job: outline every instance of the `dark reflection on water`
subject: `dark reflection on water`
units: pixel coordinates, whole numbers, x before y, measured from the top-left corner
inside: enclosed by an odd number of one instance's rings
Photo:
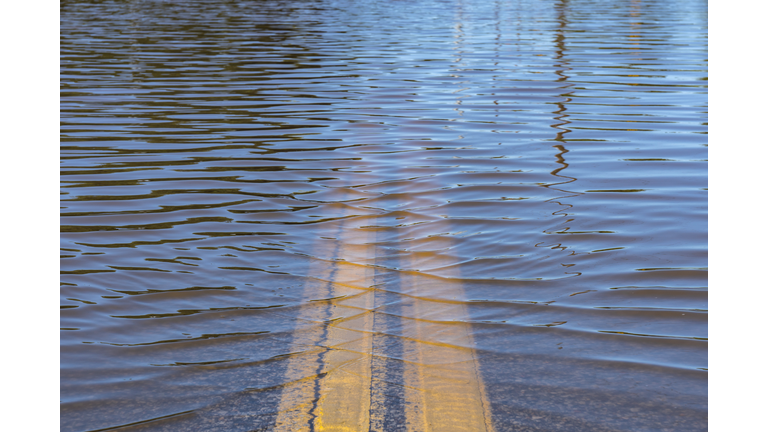
[[[126,425],[125,430],[310,430],[306,420],[285,420],[285,412],[298,412],[290,392],[301,364],[330,362],[330,332],[340,328],[372,336],[371,430],[406,430],[411,409],[408,355],[439,342],[456,350],[474,350],[495,430],[706,430],[707,330],[707,27],[706,2],[645,0],[395,1],[210,1],[64,1],[61,7],[62,153],[61,430],[104,430]]]

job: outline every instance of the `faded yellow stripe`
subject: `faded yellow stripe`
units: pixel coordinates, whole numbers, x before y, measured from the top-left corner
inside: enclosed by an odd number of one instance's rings
[[[408,362],[405,373],[407,430],[415,432],[432,431],[480,431],[493,432],[490,407],[479,367],[471,325],[467,323],[469,316],[466,306],[462,301],[466,298],[455,259],[433,256],[434,260],[441,260],[440,296],[451,301],[430,299],[435,294],[432,289],[424,288],[421,283],[435,286],[436,277],[405,270],[400,273],[401,291],[409,296],[403,299],[403,327],[408,329],[404,335],[405,357]],[[415,268],[426,263],[415,261],[416,254],[412,253],[401,260],[403,268]],[[446,238],[441,245],[441,251],[449,250],[454,243]]]
[[[315,429],[319,431],[337,431],[341,432],[368,431],[370,422],[371,387],[371,360],[373,321],[374,292],[371,290],[356,298],[346,301],[361,309],[359,313],[329,325],[326,346],[329,350],[322,359],[324,376],[320,380],[320,395],[315,413]],[[354,279],[362,287],[372,286],[373,268],[366,266],[343,266],[343,275],[337,275],[337,280],[347,276]],[[353,309],[347,305],[347,310]]]
[[[374,267],[345,261],[314,259],[310,265],[309,277],[326,284],[308,283],[305,287],[304,298],[323,298],[332,300],[310,302],[300,309],[298,319],[315,323],[306,330],[296,330],[292,351],[301,352],[287,360],[286,384],[282,393],[275,429],[279,431],[308,431],[312,424],[317,431],[369,431],[372,416],[386,427],[386,420],[379,411],[387,401],[374,401],[372,413],[371,387],[372,383],[372,354],[374,327]],[[404,271],[399,273],[400,290],[405,294],[402,304],[403,345],[406,364],[403,379],[405,386],[407,431],[480,431],[493,432],[490,409],[478,363],[466,306],[461,302],[465,297],[458,270],[453,270],[453,274],[445,273],[440,295],[456,301],[437,301],[428,299],[432,293],[418,282],[434,278],[414,272]],[[359,228],[360,217],[340,221],[340,234],[329,250],[319,241],[314,255],[323,257],[357,259],[374,255],[369,244],[375,236],[373,229]],[[411,254],[401,267],[416,267]]]
[[[317,431],[368,431],[370,415],[371,358],[374,298],[373,285],[374,268],[370,266],[332,260],[312,259],[309,270],[310,281],[305,285],[303,299],[337,299],[311,302],[302,307],[298,314],[298,320],[313,323],[307,330],[297,330],[292,345],[292,351],[301,352],[289,359],[285,376],[288,383],[282,391],[275,428],[279,431],[308,431],[311,423]],[[353,256],[354,244],[361,245],[364,253],[373,231],[353,227],[348,218],[340,221],[340,230],[344,235],[335,241],[329,250],[323,251],[319,243],[313,254],[333,258]]]
[[[409,301],[406,314],[417,318],[404,318],[404,325],[413,328],[406,335],[406,359],[410,362],[406,368],[405,376],[407,407],[408,431],[493,431],[489,405],[474,348],[474,342],[469,325],[460,321],[468,316],[464,304],[430,301],[416,298]],[[418,285],[410,287],[415,295],[421,294]],[[453,292],[460,299],[460,286],[455,286]],[[443,320],[456,320],[448,324]]]

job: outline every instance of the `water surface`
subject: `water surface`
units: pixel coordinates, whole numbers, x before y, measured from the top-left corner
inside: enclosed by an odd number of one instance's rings
[[[707,3],[702,1],[608,0],[210,1],[65,1],[61,3],[61,244],[61,427],[63,431],[130,430],[172,431],[347,430],[690,431],[707,429]]]

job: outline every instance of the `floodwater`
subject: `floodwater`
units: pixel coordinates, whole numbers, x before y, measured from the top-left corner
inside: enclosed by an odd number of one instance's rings
[[[65,431],[698,431],[707,429],[707,7],[706,1],[624,0],[403,0],[209,1],[64,1],[61,5],[62,166],[61,187],[61,429]]]

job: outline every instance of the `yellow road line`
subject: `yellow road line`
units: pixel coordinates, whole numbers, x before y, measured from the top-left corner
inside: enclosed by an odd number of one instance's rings
[[[458,301],[438,301],[421,298],[429,295],[420,284],[424,282],[435,283],[432,277],[414,275],[410,272],[404,272],[401,281],[401,289],[413,297],[404,300],[403,327],[411,329],[405,334],[406,358],[409,362],[404,376],[406,388],[408,431],[493,431],[490,408],[474,347],[474,339],[471,333],[471,326],[464,321],[469,317],[465,306],[461,301],[464,297],[463,287],[457,278],[445,279],[444,284],[449,284],[449,290],[442,290],[443,296],[447,293]]]
[[[404,375],[406,394],[406,419],[409,432],[438,431],[494,431],[489,403],[480,370],[471,325],[467,323],[469,316],[465,303],[466,297],[460,271],[454,256],[447,256],[456,242],[444,235],[440,242],[440,254],[435,253],[425,259],[423,252],[419,254],[412,251],[401,259],[400,267],[405,269],[441,267],[440,278],[415,271],[400,271],[400,292],[405,293],[402,303],[402,327],[410,330],[404,334],[404,356],[408,363]],[[437,189],[442,185],[426,183],[429,178],[434,182],[435,176],[421,178],[418,187],[429,190]],[[444,300],[433,299],[436,284],[440,287],[439,291]]]
[[[367,431],[370,417],[371,358],[374,297],[373,286],[374,267],[341,261],[329,261],[313,258],[309,271],[310,281],[306,284],[303,298],[332,298],[346,296],[340,299],[311,302],[302,307],[298,315],[299,320],[317,323],[304,332],[297,332],[293,342],[294,349],[307,352],[290,357],[285,376],[289,384],[282,391],[276,430],[285,431],[307,431],[313,425],[315,431]],[[349,257],[353,252],[352,240],[364,246],[373,233],[370,229],[353,227],[348,218],[340,221],[340,231],[345,236],[339,235],[331,250],[316,250],[314,254],[332,258]],[[307,349],[316,346],[321,349]]]
[[[383,331],[375,323],[373,282],[375,267],[343,261],[312,259],[309,273],[311,280],[305,287],[304,298],[337,298],[332,300],[310,302],[299,311],[298,319],[320,324],[303,331],[297,331],[293,342],[294,350],[304,352],[290,358],[285,376],[289,383],[282,391],[276,431],[309,431],[311,424],[316,431],[369,431],[372,416],[377,423],[387,425],[382,417],[385,400],[371,400],[372,367],[383,362],[372,362],[373,330]],[[409,271],[399,272],[400,289],[404,294],[401,306],[403,337],[403,357],[406,363],[403,379],[406,399],[405,413],[408,431],[480,431],[493,432],[489,405],[474,348],[471,326],[465,322],[468,316],[458,270],[450,274],[443,272],[442,295],[458,299],[454,301],[429,300],[430,290],[422,286],[422,282],[434,283],[436,278]],[[371,243],[375,236],[374,229],[360,228],[360,217],[340,221],[340,233],[331,250],[316,250],[314,255],[332,258],[348,258],[372,255]],[[409,259],[403,267],[413,267],[415,263]]]

